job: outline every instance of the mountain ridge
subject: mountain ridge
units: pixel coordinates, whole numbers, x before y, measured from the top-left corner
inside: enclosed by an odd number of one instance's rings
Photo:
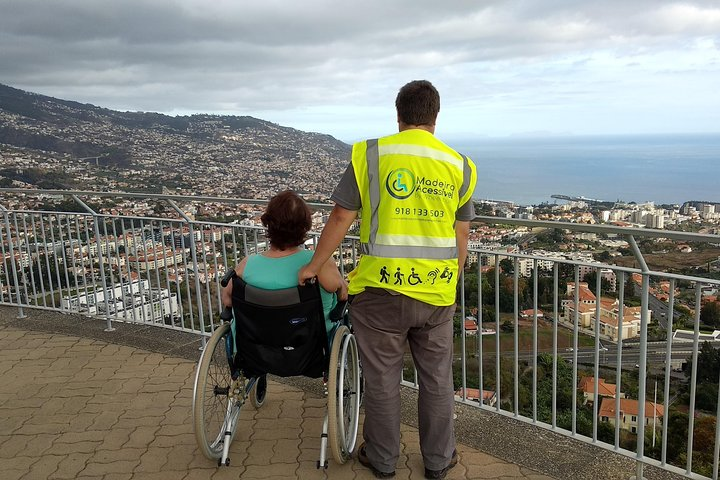
[[[74,170],[83,165],[96,172],[100,188],[109,188],[113,178],[125,188],[129,187],[128,172],[141,184],[172,187],[189,192],[200,191],[211,194],[212,186],[206,181],[213,179],[221,191],[228,177],[237,176],[243,195],[267,195],[277,188],[290,188],[324,198],[329,196],[329,185],[317,181],[317,175],[339,177],[348,159],[350,146],[326,134],[302,131],[253,117],[206,114],[174,116],[151,112],[123,112],[68,100],[58,99],[0,84],[0,150],[5,168],[18,163],[50,171],[52,166]],[[18,152],[26,153],[37,161],[17,162]],[[4,168],[0,172],[1,177],[23,183]],[[49,162],[45,165],[38,157],[45,157]],[[63,185],[72,189],[78,185]]]

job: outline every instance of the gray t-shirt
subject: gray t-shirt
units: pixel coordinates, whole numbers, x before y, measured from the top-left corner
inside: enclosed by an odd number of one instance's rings
[[[352,162],[350,162],[333,193],[331,199],[340,206],[348,210],[355,211],[359,211],[362,207],[360,194],[354,172]],[[475,217],[474,205],[471,198],[464,205],[460,206],[456,213],[456,221],[470,221]]]

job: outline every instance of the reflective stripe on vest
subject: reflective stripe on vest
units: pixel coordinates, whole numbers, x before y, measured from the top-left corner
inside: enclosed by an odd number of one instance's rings
[[[463,159],[463,182],[459,191],[459,199],[464,198],[470,186],[471,179],[472,173],[471,167],[470,167],[468,158],[464,155],[460,154]]]
[[[378,216],[378,211],[380,200],[379,162],[378,139],[367,140],[367,149],[366,154],[368,169],[369,193],[371,208],[371,224],[369,236],[369,244],[375,244],[377,233],[379,227]],[[367,254],[370,252],[363,252]]]
[[[377,139],[367,140],[366,147],[366,156],[370,205],[370,225],[368,243],[361,243],[361,250],[363,254],[387,258],[419,258],[441,260],[455,259],[458,255],[456,237],[434,237],[394,234],[378,234],[379,224],[378,215],[380,199],[380,184],[379,161],[381,150],[383,155],[406,154],[427,158],[452,164],[456,168],[463,171],[463,182],[459,191],[459,198],[463,197],[468,191],[471,178],[471,171],[467,157],[463,155],[461,160],[446,152],[425,146],[417,145],[387,145],[379,146]]]

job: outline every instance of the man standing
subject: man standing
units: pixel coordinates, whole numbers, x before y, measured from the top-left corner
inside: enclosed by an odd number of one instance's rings
[[[353,146],[351,162],[331,198],[336,204],[323,231],[311,262],[299,272],[300,283],[314,277],[341,242],[360,211],[360,236],[362,258],[350,277],[349,294],[356,295],[351,312],[365,378],[365,404],[364,441],[358,452],[359,461],[379,478],[394,477],[400,446],[400,384],[405,346],[409,344],[419,381],[418,417],[420,441],[426,478],[442,479],[457,462],[453,424],[453,382],[452,378],[453,324],[457,279],[466,258],[470,220],[475,216],[471,198],[476,182],[476,170],[472,162],[436,138],[434,132],[440,101],[438,92],[429,81],[413,81],[402,87],[396,99],[399,133],[378,139],[359,142]]]

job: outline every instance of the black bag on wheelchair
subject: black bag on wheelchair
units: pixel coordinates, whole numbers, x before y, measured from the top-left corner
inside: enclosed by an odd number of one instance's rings
[[[233,282],[232,298],[235,323],[235,334],[237,350],[236,365],[244,371],[246,376],[255,376],[267,373],[283,377],[300,375],[315,378],[323,376],[329,360],[328,342],[318,282],[281,290],[266,290],[248,285],[242,278],[234,277]]]

